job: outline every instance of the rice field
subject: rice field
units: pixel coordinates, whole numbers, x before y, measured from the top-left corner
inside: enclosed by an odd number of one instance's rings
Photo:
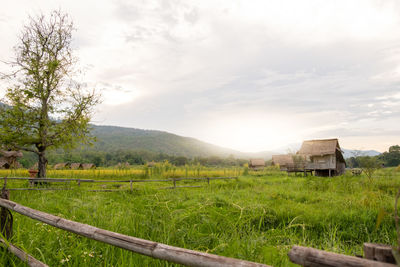
[[[160,184],[146,183],[135,184],[134,191],[129,191],[129,184],[118,185],[118,189],[128,189],[120,192],[87,192],[95,185],[83,184],[79,187],[73,185],[69,191],[12,191],[10,199],[23,205],[59,216],[105,229],[141,238],[181,247],[278,266],[296,266],[288,261],[287,253],[293,245],[302,245],[350,255],[362,254],[362,243],[369,242],[396,244],[396,233],[392,216],[395,195],[400,185],[400,173],[393,168],[378,171],[371,180],[363,176],[353,177],[348,174],[336,178],[302,177],[278,172],[272,168],[260,173],[250,173],[243,175],[244,169],[240,170],[241,174],[237,180],[216,180],[207,185],[192,181],[184,183],[203,186],[199,188],[182,188],[170,190],[160,189]],[[66,232],[14,213],[14,235],[12,242],[51,266],[176,266],[164,261],[156,260]],[[106,176],[118,173],[121,178],[132,170],[105,170],[90,171],[65,171],[65,175],[70,172],[69,179],[74,175],[91,176],[97,172],[100,178],[107,178],[99,174],[103,171]],[[24,266],[19,260],[7,253],[1,253],[0,266]],[[25,187],[24,181],[10,181],[9,187]],[[377,228],[377,216],[384,209],[387,214]],[[62,171],[54,171],[51,175],[60,176]],[[13,175],[22,174],[23,170],[17,170]],[[0,176],[11,175],[1,170]],[[113,183],[104,186],[117,188]]]
[[[100,168],[89,170],[61,170],[47,169],[47,176],[50,178],[66,178],[99,179],[115,179],[115,180],[127,178],[142,179],[167,178],[192,177],[217,177],[238,176],[249,170],[245,167],[233,167],[229,168],[207,167],[198,165],[178,167],[168,164],[162,164],[153,167],[143,166],[139,166],[128,168],[122,168],[118,169],[112,168]],[[0,177],[29,177],[29,172],[25,169],[10,170],[0,169]]]

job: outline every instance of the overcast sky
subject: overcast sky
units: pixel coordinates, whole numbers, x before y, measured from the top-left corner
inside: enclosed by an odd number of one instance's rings
[[[0,60],[7,60],[13,57],[13,49],[20,31],[29,16],[60,8],[71,15],[77,30],[74,34],[74,47],[85,75],[83,80],[103,93],[103,100],[93,120],[95,124],[112,125],[161,130],[192,137],[218,145],[244,151],[256,151],[271,150],[306,139],[339,138],[342,147],[350,149],[374,149],[383,152],[391,145],[400,144],[400,6],[398,1],[337,0],[309,1],[226,0],[138,1],[85,1],[25,0],[4,3],[0,13]]]

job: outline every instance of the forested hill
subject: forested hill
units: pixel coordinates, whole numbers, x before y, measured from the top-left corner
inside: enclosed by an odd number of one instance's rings
[[[108,152],[121,150],[146,151],[157,153],[164,153],[169,155],[184,156],[189,158],[198,157],[205,157],[216,156],[227,157],[232,155],[238,158],[261,157],[266,159],[271,158],[272,152],[250,153],[245,153],[230,149],[217,146],[192,138],[184,137],[166,132],[153,130],[147,130],[132,128],[128,128],[112,126],[102,126],[92,125],[93,127],[92,135],[97,136],[97,141],[92,148],[87,149]]]

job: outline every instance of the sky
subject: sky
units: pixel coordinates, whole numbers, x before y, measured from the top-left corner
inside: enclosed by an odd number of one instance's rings
[[[0,9],[0,60],[10,60],[14,55],[13,47],[17,44],[17,38],[30,15],[47,14],[56,8],[70,14],[75,26],[73,47],[83,73],[81,78],[89,87],[101,92],[103,101],[97,108],[92,122],[96,124],[160,130],[191,137],[214,144],[246,152],[269,151],[309,139],[338,138],[342,148],[385,151],[392,145],[400,143],[400,1],[338,0],[310,1],[224,0],[160,0],[59,1],[53,0],[22,0],[7,2],[7,8]],[[1,63],[0,71],[6,71],[8,67]]]

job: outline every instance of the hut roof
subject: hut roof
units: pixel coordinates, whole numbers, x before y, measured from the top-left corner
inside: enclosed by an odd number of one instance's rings
[[[341,153],[341,150],[338,141],[338,139],[325,139],[321,140],[312,140],[304,141],[298,153],[312,156],[323,155],[335,154],[338,149]]]
[[[71,169],[78,169],[82,168],[82,164],[80,163],[71,163],[70,165]]]
[[[151,162],[147,162],[147,166],[150,167],[154,167],[156,164],[156,162],[152,161]]]
[[[89,163],[84,163],[83,165],[82,163],[82,168],[85,170],[89,169],[96,168],[95,164]]]
[[[67,168],[69,167],[69,163],[58,163],[54,165],[54,169],[60,169]]]
[[[265,163],[264,159],[250,159],[249,164],[251,166],[265,166]]]
[[[278,164],[282,166],[285,165],[294,164],[293,155],[287,154],[283,154],[281,155],[274,155],[272,156],[272,160],[274,164]]]
[[[0,152],[4,157],[9,158],[13,157],[18,158],[22,157],[23,156],[22,152],[18,151],[14,151],[0,150]]]

